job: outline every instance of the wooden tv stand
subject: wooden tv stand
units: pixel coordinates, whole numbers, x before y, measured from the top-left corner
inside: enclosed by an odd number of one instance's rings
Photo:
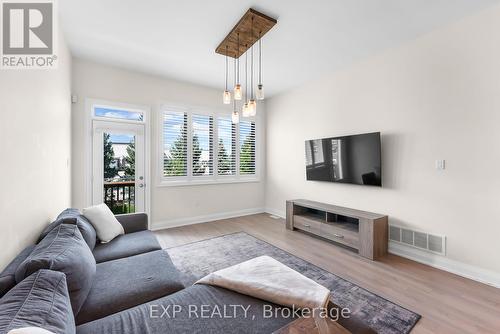
[[[286,202],[286,228],[290,230],[298,229],[341,244],[358,251],[359,255],[372,260],[375,260],[387,254],[388,240],[388,216],[327,204],[301,199],[291,200]]]

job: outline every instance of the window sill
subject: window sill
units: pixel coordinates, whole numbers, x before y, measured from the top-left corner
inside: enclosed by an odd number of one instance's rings
[[[250,177],[248,178],[231,179],[203,180],[177,180],[169,181],[163,180],[157,184],[157,187],[174,187],[189,186],[212,185],[226,184],[249,183],[256,183],[261,181],[258,177]]]

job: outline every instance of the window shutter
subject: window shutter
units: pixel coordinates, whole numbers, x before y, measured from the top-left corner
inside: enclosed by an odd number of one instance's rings
[[[218,175],[236,175],[236,125],[232,124],[231,117],[218,117],[218,161],[217,159],[218,167]]]
[[[200,115],[192,114],[192,176],[202,176],[213,175],[213,131],[213,117],[206,115]]]
[[[163,173],[164,177],[187,176],[187,135],[188,121],[187,112],[167,111],[163,115],[163,143],[164,141]]]
[[[240,175],[256,175],[256,150],[255,127],[255,122],[249,121],[240,121],[239,125],[240,155]]]

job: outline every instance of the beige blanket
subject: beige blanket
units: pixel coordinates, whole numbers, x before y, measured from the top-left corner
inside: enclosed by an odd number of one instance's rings
[[[287,307],[293,307],[303,309],[316,309],[315,318],[316,323],[321,333],[329,333],[328,326],[325,319],[320,319],[319,312],[320,309],[326,309],[330,298],[330,291],[326,288],[268,256],[261,256],[227,268],[217,271],[206,276],[196,282],[195,284],[201,284],[212,285],[221,287]]]

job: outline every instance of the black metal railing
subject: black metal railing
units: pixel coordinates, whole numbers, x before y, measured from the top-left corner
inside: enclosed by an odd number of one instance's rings
[[[104,182],[104,202],[111,210],[114,214],[135,213],[135,181],[119,181],[117,182]]]

